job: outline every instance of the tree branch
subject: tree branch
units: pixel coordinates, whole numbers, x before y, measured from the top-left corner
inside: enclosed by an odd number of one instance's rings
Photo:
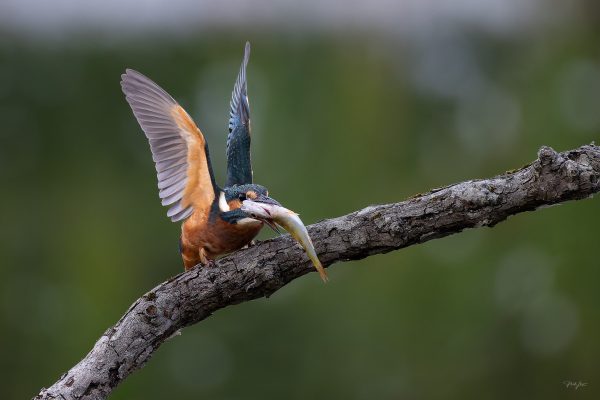
[[[399,203],[371,206],[344,216],[319,222],[308,228],[323,265],[328,266],[336,262],[360,259],[376,254],[387,252],[459,232],[466,228],[493,226],[511,215],[566,201],[587,198],[600,190],[600,148],[592,144],[559,154],[547,146],[540,148],[536,161],[518,170],[505,173],[491,179],[468,181],[433,190]],[[48,389],[43,389],[34,399],[103,399],[132,372],[142,367],[165,341],[183,327],[197,323],[223,307],[270,295],[289,282],[314,269],[300,247],[287,235],[259,243],[255,246],[232,254],[218,261],[216,268],[197,268],[178,275],[154,288],[135,302],[116,324],[105,332],[87,356]]]

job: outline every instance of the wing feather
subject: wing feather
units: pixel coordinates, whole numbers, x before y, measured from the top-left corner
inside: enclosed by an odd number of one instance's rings
[[[234,87],[230,104],[229,132],[227,140],[227,186],[238,184],[247,184],[252,183],[252,170],[250,154],[250,111],[247,90],[246,70],[250,54],[250,44],[246,42],[244,57]]]
[[[156,151],[153,155],[153,160],[156,162],[174,159],[177,160],[185,159],[187,155],[187,149],[170,149],[164,150],[160,149],[162,150]]]
[[[171,210],[175,208],[177,206],[171,207],[168,213],[168,216],[174,220],[178,220],[176,221],[182,220],[188,217],[192,214],[193,210],[193,208],[188,208],[181,211],[177,213],[171,213]]]
[[[171,148],[187,148],[178,138],[159,138],[157,139],[149,139],[150,145],[154,148],[159,149],[168,147]],[[158,128],[152,128],[150,129],[157,132]]]
[[[172,176],[164,179],[158,183],[158,186],[159,190],[169,187],[181,181],[185,181],[185,176],[182,177],[180,174],[176,174]]]
[[[122,76],[121,86],[137,120],[149,141],[150,146],[157,173],[159,196],[163,205],[170,205],[167,215],[173,221],[180,221],[190,216],[195,209],[206,209],[210,207],[215,197],[216,186],[210,164],[210,160],[206,150],[206,142],[202,133],[187,113],[170,95],[151,80],[137,71],[128,69]]]
[[[183,177],[187,179],[187,177],[185,173],[187,170],[187,165],[183,165],[173,169],[170,169],[163,171],[157,173],[157,177],[159,181],[159,182],[170,177],[181,174]]]
[[[159,191],[159,197],[164,198],[180,192],[184,189],[187,183],[185,179],[181,181],[170,185],[160,190]]]

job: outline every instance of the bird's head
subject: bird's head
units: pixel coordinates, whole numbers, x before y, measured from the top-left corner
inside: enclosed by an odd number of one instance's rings
[[[268,210],[268,206],[281,206],[281,204],[275,200],[269,197],[267,188],[261,185],[255,184],[246,184],[244,185],[235,185],[224,189],[219,200],[219,207],[223,210],[231,210],[240,208],[243,202],[247,200],[256,205],[257,210],[257,215],[251,215],[248,212],[248,217],[261,220],[269,217]]]
[[[219,199],[219,207],[221,211],[226,211],[238,209],[245,217],[251,219],[245,221],[255,220],[265,223],[279,233],[271,215],[271,211],[273,207],[278,208],[283,208],[279,202],[268,196],[268,190],[263,186],[256,184],[245,184],[243,185],[235,185],[224,189]]]

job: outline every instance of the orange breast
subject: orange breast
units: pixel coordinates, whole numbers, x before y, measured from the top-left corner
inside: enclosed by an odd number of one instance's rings
[[[263,225],[261,222],[246,224],[230,224],[224,221],[218,216],[211,221],[208,210],[203,211],[197,210],[182,225],[181,245],[182,251],[182,256],[186,270],[191,268],[201,262],[200,250],[203,250],[206,257],[212,259],[236,250],[248,244],[259,232]]]

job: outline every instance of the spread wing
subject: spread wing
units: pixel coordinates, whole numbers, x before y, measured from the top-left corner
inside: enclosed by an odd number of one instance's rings
[[[151,80],[137,71],[127,69],[121,80],[122,89],[137,120],[149,141],[158,177],[159,196],[164,206],[170,206],[167,215],[173,222],[182,220],[190,216],[195,209],[200,210],[210,207],[215,197],[216,186],[208,152],[208,147],[202,133],[188,114],[170,95]]]
[[[250,111],[247,92],[246,69],[250,53],[250,43],[246,42],[244,56],[232,94],[230,105],[229,134],[227,140],[227,186],[246,184],[252,183],[252,170],[250,152]]]

